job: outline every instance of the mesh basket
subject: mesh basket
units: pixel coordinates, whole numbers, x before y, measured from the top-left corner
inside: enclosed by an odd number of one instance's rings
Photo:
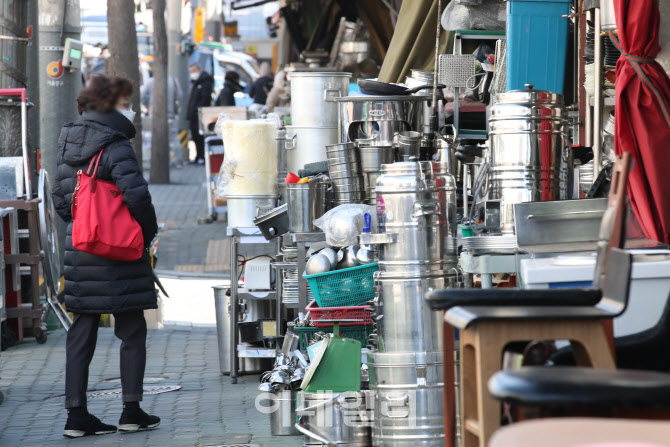
[[[311,314],[311,318],[314,326],[320,328],[333,326],[335,322],[339,322],[341,326],[373,325],[372,315],[370,311],[370,306],[353,306],[331,307],[320,308],[314,300],[304,309]]]
[[[491,95],[491,104],[494,105],[497,101],[497,96],[499,93],[503,93],[507,91],[507,78],[506,74],[507,68],[507,57],[506,40],[498,40],[496,43],[496,47],[495,51],[496,57],[493,76],[489,91]]]
[[[304,275],[319,307],[331,307],[352,306],[358,304],[362,304],[374,298],[374,282],[373,275],[378,269],[378,263],[375,263],[313,275]]]
[[[360,341],[363,347],[367,346],[369,335],[374,332],[373,326],[367,325],[360,325],[356,326],[340,326],[340,336],[343,338],[348,338]],[[333,326],[325,328],[313,327],[294,327],[293,330],[295,334],[299,336],[300,349],[305,352],[307,348],[315,333],[319,332],[332,333],[333,331]]]
[[[473,55],[461,55],[443,54],[439,56],[439,82],[449,87],[456,87],[460,88],[473,87],[472,80],[475,75],[476,60]]]

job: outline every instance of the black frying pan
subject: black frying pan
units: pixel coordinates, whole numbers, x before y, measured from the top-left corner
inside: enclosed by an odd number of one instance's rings
[[[358,80],[358,84],[360,92],[367,95],[384,96],[399,96],[410,95],[422,90],[433,87],[433,84],[426,84],[410,89],[399,85],[371,80]],[[445,88],[444,84],[438,84],[436,88]]]

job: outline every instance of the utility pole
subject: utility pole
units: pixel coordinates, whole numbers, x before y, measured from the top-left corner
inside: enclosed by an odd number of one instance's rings
[[[39,144],[41,156],[41,165],[50,175],[51,183],[56,178],[57,144],[61,129],[67,122],[75,121],[78,117],[76,97],[82,85],[81,71],[65,69],[62,64],[65,38],[79,40],[81,32],[79,0],[38,0],[39,47],[38,54],[39,97],[38,103],[39,115]],[[65,246],[66,224],[58,218],[59,243],[62,250]]]
[[[169,183],[170,146],[170,130],[168,126],[168,56],[165,12],[166,0],[153,0],[152,7],[154,34],[153,47],[154,45],[153,86],[151,111],[152,121],[152,135],[150,183]],[[170,86],[174,91],[174,86]]]
[[[167,0],[167,27],[168,49],[168,72],[179,85],[183,96],[179,100],[180,105],[177,118],[179,133],[179,139],[182,146],[182,153],[186,152],[188,141],[188,125],[186,122],[186,111],[189,95],[188,55],[186,53],[184,46],[184,34],[182,28],[182,13],[184,4],[183,0]]]

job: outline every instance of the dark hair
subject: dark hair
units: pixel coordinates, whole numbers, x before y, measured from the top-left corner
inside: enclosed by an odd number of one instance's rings
[[[240,79],[240,74],[235,71],[227,71],[225,75],[225,80],[229,80],[234,82],[238,82]]]
[[[133,92],[133,85],[129,79],[116,76],[108,77],[101,74],[95,74],[90,79],[88,84],[79,94],[77,98],[78,110],[80,114],[88,110],[94,110],[102,112],[109,112],[114,110],[119,98],[126,96],[131,96]]]

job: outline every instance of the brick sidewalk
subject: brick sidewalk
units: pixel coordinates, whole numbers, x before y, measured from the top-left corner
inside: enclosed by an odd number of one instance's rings
[[[197,328],[185,330],[172,328],[149,331],[147,368],[144,387],[179,385],[182,390],[153,395],[145,395],[142,408],[161,417],[161,425],[157,430],[128,434],[116,434],[69,440],[61,435],[67,417],[63,405],[65,334],[62,330],[51,334],[46,344],[40,345],[27,341],[0,354],[0,389],[5,395],[5,401],[0,407],[0,447],[123,445],[131,447],[159,446],[172,447],[197,447],[245,444],[291,447],[302,446],[302,437],[269,437],[269,416],[258,412],[254,407],[257,394],[258,376],[242,376],[237,385],[232,385],[229,378],[219,373],[216,333],[215,329]],[[100,328],[97,349],[91,367],[88,391],[101,391],[119,388],[119,341],[114,337],[112,329]],[[89,410],[107,423],[117,424],[122,408],[120,397],[89,399]]]

